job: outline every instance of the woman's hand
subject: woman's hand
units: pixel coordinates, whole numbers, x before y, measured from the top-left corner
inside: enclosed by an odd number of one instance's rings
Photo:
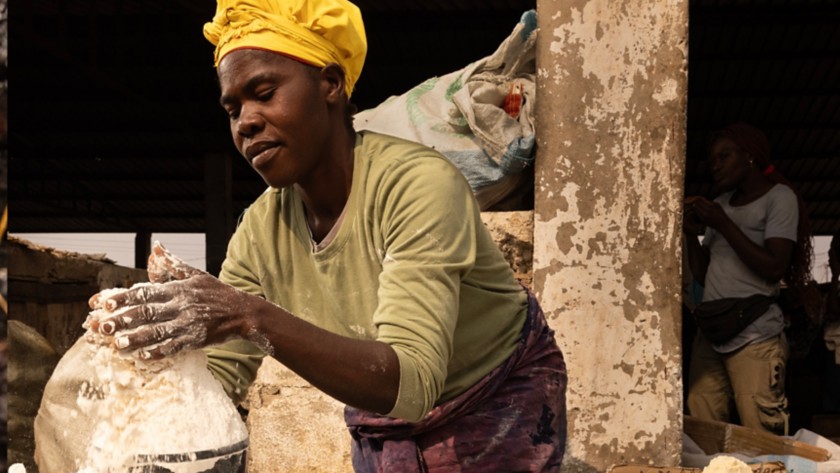
[[[699,220],[694,203],[698,199],[703,197],[689,196],[684,200],[683,215],[683,232],[688,235],[695,236],[695,237],[702,232],[704,224]]]
[[[159,242],[155,240],[147,265],[147,272],[150,281],[156,283],[162,283],[174,280],[180,280],[187,279],[193,276],[207,273],[191,266],[170,252]]]
[[[242,313],[248,295],[224,283],[207,273],[191,266],[170,252],[158,242],[155,242],[148,262],[148,278],[153,284],[145,285],[111,296],[102,301],[102,293],[93,296],[89,302],[91,308],[103,307],[107,312],[115,314],[91,321],[91,328],[104,335],[113,336],[113,344],[120,350],[139,350],[141,358],[152,359],[161,358],[186,349],[196,349],[239,335],[237,315]]]
[[[684,203],[684,225],[688,225],[688,231],[695,229],[699,230],[698,226],[708,226],[717,230],[729,220],[729,218],[720,205],[701,196],[692,196],[687,198]]]
[[[104,335],[113,336],[113,344],[118,350],[139,350],[139,356],[144,359],[159,359],[187,349],[196,349],[241,335],[242,314],[248,304],[247,299],[253,297],[226,284],[205,272],[182,280],[139,286],[111,296],[101,302],[106,311],[114,315],[101,317],[94,328]]]
[[[207,273],[191,266],[167,250],[159,241],[155,241],[147,263],[147,273],[150,282],[157,283],[163,283],[176,280],[182,280],[190,277]],[[91,309],[96,309],[101,307],[100,300],[103,294],[97,293],[90,298],[88,302]]]
[[[163,283],[176,280],[182,280],[194,276],[207,273],[191,266],[167,250],[159,241],[155,241],[147,263],[147,272],[150,283]],[[102,308],[102,292],[92,295],[88,302],[91,309],[97,309]],[[99,321],[95,319],[91,321],[93,329],[98,331]]]

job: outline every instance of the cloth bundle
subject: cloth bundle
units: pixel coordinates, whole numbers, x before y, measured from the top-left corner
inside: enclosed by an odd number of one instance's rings
[[[521,20],[494,53],[458,71],[429,79],[399,96],[390,98],[378,106],[358,113],[354,122],[356,130],[369,130],[418,142],[433,148],[453,162],[465,175],[483,211],[502,200],[521,185],[523,170],[533,164],[535,147],[534,116],[536,57],[536,11],[530,10],[522,15]]]

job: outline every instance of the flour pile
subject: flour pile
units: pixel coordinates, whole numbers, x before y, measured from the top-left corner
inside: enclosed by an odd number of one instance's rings
[[[206,366],[206,356],[202,350],[187,351],[158,361],[143,361],[129,353],[119,352],[107,343],[113,339],[90,330],[91,322],[113,314],[98,306],[89,314],[84,326],[95,374],[93,379],[82,383],[77,402],[81,413],[96,422],[90,444],[78,473],[105,473],[131,471],[145,471],[138,467],[138,456],[161,458],[164,454],[180,458],[174,464],[166,463],[166,468],[176,473],[210,471],[200,452],[225,450],[229,454],[233,445],[247,445],[248,431],[235,407]],[[112,289],[102,292],[102,300],[125,289]]]
[[[707,467],[702,470],[702,473],[753,473],[753,471],[748,464],[734,457],[722,455],[713,458]]]

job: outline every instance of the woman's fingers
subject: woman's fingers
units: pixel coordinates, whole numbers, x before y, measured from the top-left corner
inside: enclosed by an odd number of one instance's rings
[[[201,337],[196,329],[187,330],[183,322],[178,320],[174,320],[161,323],[147,325],[129,333],[117,335],[114,340],[114,346],[120,350],[138,350],[138,355],[143,359],[159,359],[174,354],[187,348],[196,348],[200,345]]]
[[[175,262],[175,257],[161,244],[155,240],[147,265],[147,270],[150,281],[161,283],[176,279],[180,279],[174,270]]]
[[[698,199],[702,199],[702,197],[700,196],[689,196],[684,199],[684,205],[687,207],[692,206]]]
[[[169,321],[177,316],[177,307],[172,300],[177,300],[180,292],[180,282],[176,282],[168,284],[145,285],[112,295],[106,299],[100,301],[106,313],[91,322],[91,328],[105,335],[113,335],[121,331],[134,328],[151,323]]]
[[[172,337],[175,332],[175,325],[169,321],[155,324],[149,324],[129,333],[118,334],[114,340],[115,347],[121,350],[141,348],[160,343]]]
[[[107,312],[113,312],[121,307],[166,301],[172,299],[176,294],[172,287],[167,285],[142,285],[110,296],[106,299],[101,301],[101,305]]]
[[[173,280],[182,280],[205,272],[193,267],[167,250],[163,245],[156,241],[153,246],[147,265],[147,270],[150,281],[162,283]]]
[[[101,293],[96,293],[91,298],[90,297],[88,302],[90,309],[96,309],[101,307],[100,303],[101,299]]]
[[[144,348],[139,350],[138,354],[141,359],[148,360],[158,360],[175,354],[189,348],[194,348],[193,344],[188,339],[183,337],[174,338],[150,347]]]
[[[160,304],[148,304],[131,307],[112,316],[103,318],[99,320],[96,328],[101,334],[108,335],[113,335],[120,331],[134,328],[156,322],[166,321],[173,318],[167,314],[167,306]]]
[[[686,206],[686,215],[690,215],[698,219],[701,223],[706,224],[713,223],[709,220],[716,216],[716,213],[720,208],[719,204],[713,202],[701,197],[692,200],[691,204]]]
[[[227,337],[232,329],[224,323],[238,303],[237,292],[209,274],[203,273],[198,276],[166,283],[140,285],[128,290],[101,297],[97,302],[99,309],[88,319],[89,327],[109,341],[119,350],[132,351],[140,350],[137,355],[149,359],[163,357],[186,348],[199,348],[207,345],[207,340]]]
[[[150,281],[154,283],[163,283],[173,279],[173,277],[168,270],[163,261],[166,250],[156,241],[147,262],[147,271]]]

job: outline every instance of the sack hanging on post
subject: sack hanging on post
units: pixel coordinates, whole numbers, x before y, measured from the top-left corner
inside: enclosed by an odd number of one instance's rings
[[[757,294],[744,298],[726,298],[703,302],[694,310],[694,317],[699,330],[711,343],[722,343],[734,337],[750,324],[766,312],[775,299],[771,296]]]
[[[492,54],[449,74],[431,78],[398,96],[390,98],[374,108],[356,113],[353,125],[357,131],[368,130],[418,142],[434,149],[449,159],[465,175],[483,211],[499,203],[523,185],[524,170],[533,164],[535,153],[535,126],[534,119],[537,23],[536,10],[531,10],[524,13],[512,32]]]

